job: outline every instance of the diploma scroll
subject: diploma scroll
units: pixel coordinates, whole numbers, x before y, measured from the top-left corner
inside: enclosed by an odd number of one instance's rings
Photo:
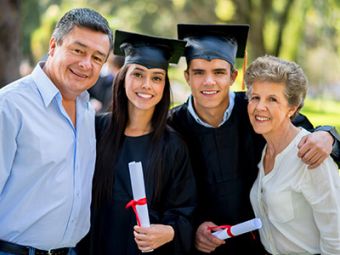
[[[127,208],[131,206],[134,210],[135,212],[138,225],[144,227],[150,227],[150,223],[148,210],[145,192],[145,186],[144,182],[143,171],[141,162],[130,162],[128,166],[129,166],[129,169],[132,189],[133,195],[133,200],[128,203],[126,207],[128,207]]]
[[[212,230],[216,229],[220,228],[218,229],[224,228],[221,230],[219,230],[211,234],[222,240],[235,236],[239,235],[259,229],[262,227],[262,223],[260,219],[258,218],[254,218],[254,219],[241,223],[237,224],[233,226],[226,226],[211,228]]]

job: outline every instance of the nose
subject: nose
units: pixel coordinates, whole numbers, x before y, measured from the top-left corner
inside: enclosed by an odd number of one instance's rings
[[[152,80],[151,82],[151,78],[146,76],[142,81],[142,85],[141,85],[143,89],[149,90],[150,89],[152,85],[151,84]]]
[[[260,99],[261,100],[258,100],[257,104],[255,106],[256,110],[261,111],[261,110],[265,110],[267,107],[267,106],[264,100]]]
[[[212,75],[206,75],[204,83],[206,85],[215,85],[216,81],[215,83],[215,80]]]
[[[86,70],[91,68],[92,65],[91,61],[91,57],[86,56],[84,57],[83,57],[79,63],[79,66],[82,68]]]

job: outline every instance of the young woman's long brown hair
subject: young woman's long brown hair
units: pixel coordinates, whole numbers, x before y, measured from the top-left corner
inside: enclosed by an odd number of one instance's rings
[[[111,121],[100,137],[97,137],[97,154],[96,167],[93,184],[93,202],[94,206],[99,206],[104,201],[109,201],[112,197],[115,172],[115,164],[117,160],[117,155],[119,150],[123,143],[125,137],[124,133],[128,120],[128,99],[125,90],[125,78],[129,65],[125,65],[118,73],[113,85],[113,97]],[[164,92],[161,100],[156,106],[151,120],[152,132],[152,147],[147,165],[142,167],[147,169],[146,183],[150,182],[150,177],[155,183],[151,184],[156,188],[153,191],[153,198],[147,199],[158,199],[162,188],[161,178],[164,167],[164,157],[166,150],[166,142],[167,137],[165,132],[167,120],[167,116],[170,105],[170,99],[171,95],[168,74],[166,72]]]

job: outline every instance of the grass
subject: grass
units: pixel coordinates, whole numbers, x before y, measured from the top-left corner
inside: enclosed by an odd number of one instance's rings
[[[337,102],[333,100],[319,99],[306,99],[305,104],[301,112],[307,116],[314,126],[323,125],[330,125],[335,126],[339,134],[340,132],[340,102]],[[339,170],[339,176],[340,174],[340,168]]]
[[[323,125],[331,125],[336,127],[338,132],[340,133],[340,102],[337,102],[333,100],[321,99],[306,99],[305,104],[301,112],[308,117],[308,118],[312,123],[314,126]]]

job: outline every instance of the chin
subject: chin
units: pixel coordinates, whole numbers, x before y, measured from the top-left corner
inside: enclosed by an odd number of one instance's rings
[[[253,126],[253,128],[255,132],[255,133],[263,135],[264,134],[268,132],[269,131],[265,129],[260,127]]]

